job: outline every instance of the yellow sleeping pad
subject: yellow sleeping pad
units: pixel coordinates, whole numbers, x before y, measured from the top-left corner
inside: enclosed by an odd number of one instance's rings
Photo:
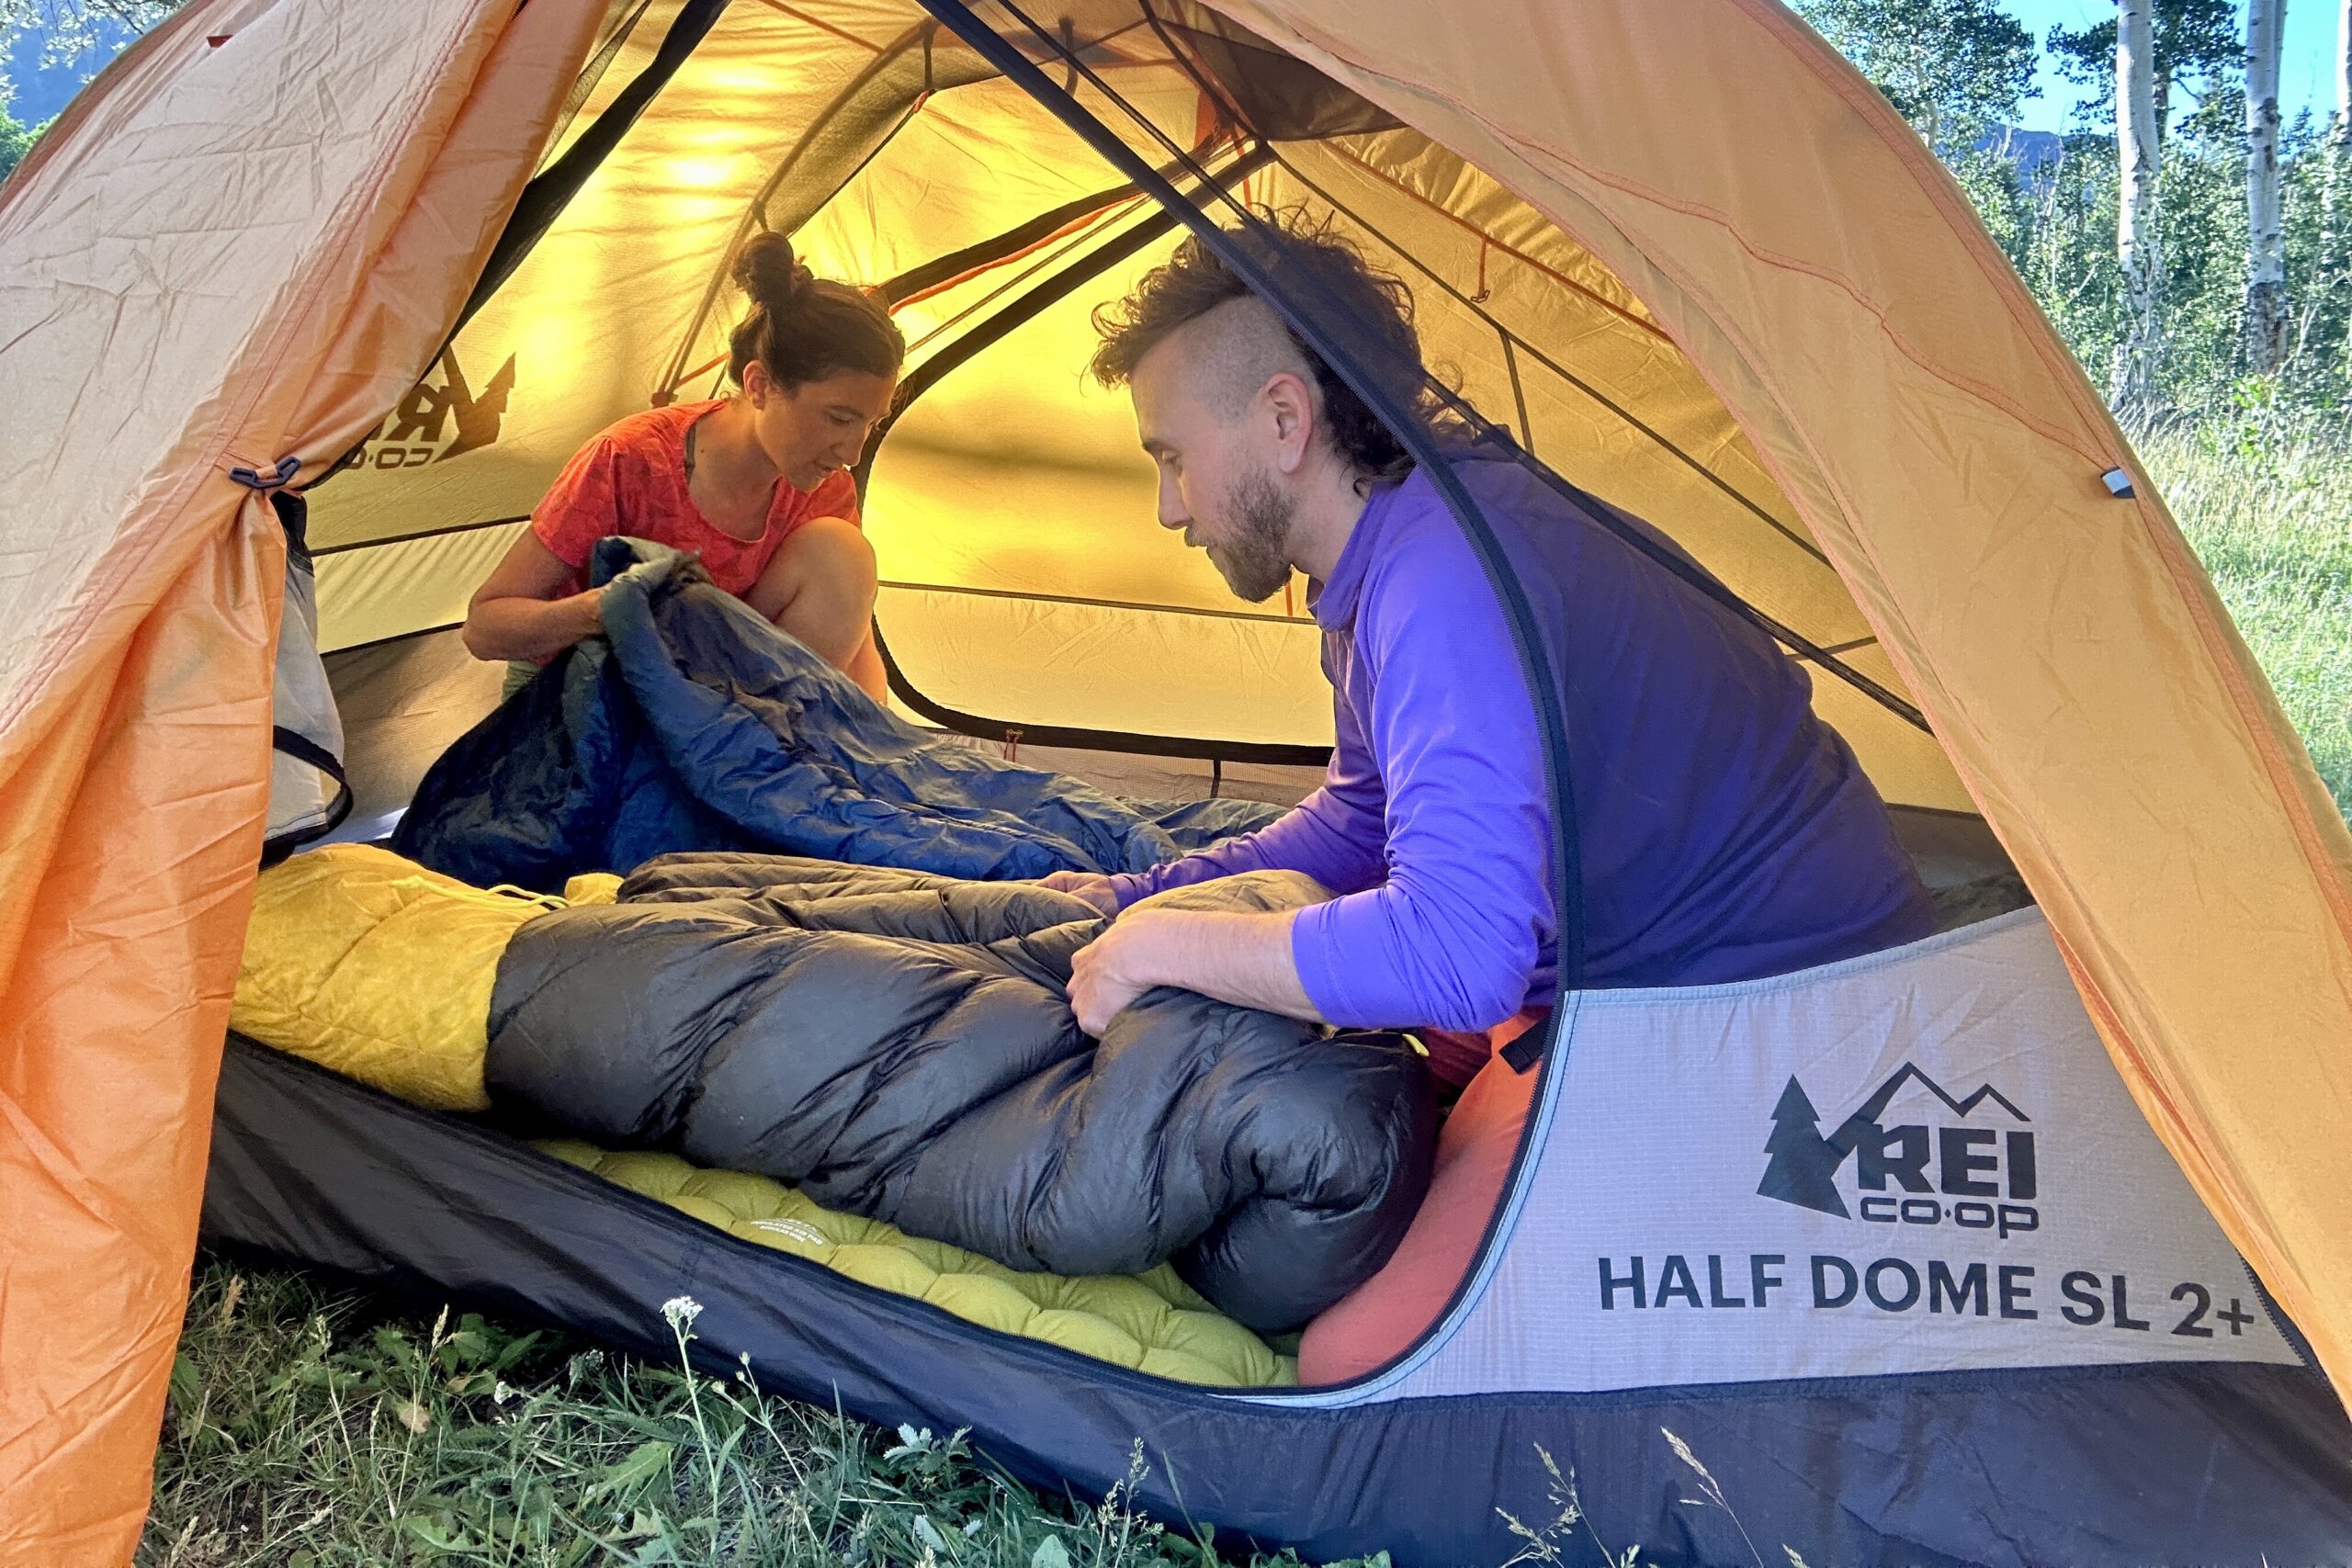
[[[231,1023],[237,1032],[417,1104],[438,1110],[484,1111],[487,1014],[499,961],[515,929],[554,907],[613,901],[620,879],[604,874],[572,878],[562,899],[472,888],[379,848],[338,844],[296,855],[260,876]],[[807,1258],[862,1283],[925,1301],[978,1325],[1037,1339],[1173,1381],[1235,1388],[1295,1383],[1295,1361],[1214,1309],[1165,1264],[1140,1276],[1071,1278],[1018,1271],[951,1246],[910,1236],[888,1224],[824,1210],[795,1190],[763,1176],[699,1168],[670,1154],[606,1151],[569,1139],[537,1145],[558,1157],[748,1240]]]
[[[748,1240],[807,1258],[869,1286],[916,1298],[984,1327],[1040,1340],[1169,1380],[1228,1388],[1296,1384],[1295,1358],[1278,1355],[1251,1331],[1220,1314],[1165,1264],[1137,1276],[1067,1277],[1014,1270],[975,1253],[907,1235],[888,1224],[828,1211],[792,1188],[761,1176],[702,1168],[668,1153],[607,1151],[571,1139],[537,1143],[546,1153]]]

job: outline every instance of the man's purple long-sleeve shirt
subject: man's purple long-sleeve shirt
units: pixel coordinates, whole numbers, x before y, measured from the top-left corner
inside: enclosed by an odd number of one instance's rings
[[[1927,902],[1880,802],[1842,740],[1812,716],[1805,679],[1761,634],[1635,551],[1599,522],[1600,502],[1564,496],[1512,461],[1461,460],[1453,468],[1503,542],[1545,637],[1569,741],[1586,929],[1584,986],[1701,984],[1791,971],[1927,934]],[[1480,1029],[1554,997],[1557,985],[1548,791],[1529,682],[1491,581],[1432,482],[1420,471],[1374,493],[1329,578],[1309,595],[1335,696],[1336,746],[1324,786],[1261,832],[1114,882],[1122,906],[1163,889],[1260,868],[1300,871],[1342,897],[1298,915],[1291,940],[1302,987],[1322,1018],[1342,1026]]]

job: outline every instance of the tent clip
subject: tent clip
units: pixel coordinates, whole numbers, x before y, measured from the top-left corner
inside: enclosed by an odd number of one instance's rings
[[[2132,478],[2122,467],[2112,468],[2102,474],[2101,479],[2110,495],[2117,499],[2134,499],[2136,492]]]
[[[228,477],[239,483],[258,491],[266,491],[281,488],[290,481],[301,466],[301,461],[298,457],[288,456],[278,460],[271,469],[266,472],[253,468],[231,468]]]

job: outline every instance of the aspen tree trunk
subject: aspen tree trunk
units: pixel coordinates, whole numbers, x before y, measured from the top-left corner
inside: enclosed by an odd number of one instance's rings
[[[2154,406],[2161,337],[2160,308],[2162,264],[2159,238],[2158,158],[2154,100],[2152,0],[2120,0],[2116,68],[2116,123],[2120,175],[2118,256],[2125,285],[2126,322],[2110,378],[2109,400],[2119,412],[2143,415]]]
[[[2319,343],[2333,345],[2352,361],[2352,0],[2340,0],[2335,82],[2335,109],[2328,145],[2321,254],[2317,283]],[[2352,374],[2352,363],[2343,368]]]
[[[2244,311],[2245,351],[2248,368],[2258,374],[2276,374],[2286,357],[2288,329],[2278,148],[2280,127],[2279,92],[2280,53],[2286,0],[2250,0],[2247,23],[2246,83],[2246,183],[2248,222],[2248,277]]]
[[[2335,79],[2336,101],[2333,125],[2333,139],[2339,152],[2352,153],[2352,0],[2339,0],[2339,19]]]
[[[2332,138],[2335,150],[2339,158],[2352,158],[2352,0],[2339,0],[2339,21],[2336,68],[2336,104]]]

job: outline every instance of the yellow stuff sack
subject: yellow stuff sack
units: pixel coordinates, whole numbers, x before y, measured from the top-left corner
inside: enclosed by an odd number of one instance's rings
[[[262,1043],[434,1110],[481,1111],[490,1104],[484,1087],[487,1017],[497,964],[515,929],[558,904],[557,900],[475,889],[383,850],[365,845],[331,845],[291,857],[260,875],[238,981],[231,1027]]]

